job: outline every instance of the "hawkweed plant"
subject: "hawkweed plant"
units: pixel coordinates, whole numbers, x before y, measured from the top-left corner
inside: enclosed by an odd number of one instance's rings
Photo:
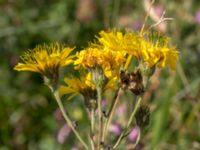
[[[98,35],[96,36],[94,42],[90,42],[88,46],[75,54],[71,54],[74,48],[65,47],[58,43],[46,44],[37,46],[33,49],[25,53],[21,57],[22,62],[18,63],[14,69],[18,71],[30,71],[40,73],[44,80],[44,82],[51,90],[66,122],[82,145],[81,149],[92,150],[99,150],[118,149],[122,141],[127,138],[132,139],[134,136],[134,145],[132,149],[136,147],[140,139],[140,130],[149,122],[150,110],[148,106],[141,105],[143,95],[148,85],[148,83],[156,68],[163,68],[169,66],[173,71],[176,67],[176,64],[179,54],[175,47],[171,45],[169,38],[157,32],[149,30],[145,31],[143,26],[140,32],[135,32],[127,29],[123,32],[117,29],[113,29],[106,31],[100,31]],[[80,131],[78,131],[70,117],[64,108],[61,98],[67,94],[69,99],[78,95],[82,95],[84,101],[85,107],[89,113],[89,123],[90,131],[88,133],[89,140],[86,140],[81,137]],[[129,91],[135,95],[134,106],[125,124],[117,136],[114,140],[110,140],[109,127],[112,126],[113,117],[124,91]],[[74,67],[74,72],[78,72],[78,76],[67,76],[63,79],[65,84],[60,86],[59,79],[59,68],[67,67],[72,64]],[[105,110],[102,105],[102,100],[108,89],[116,93],[112,100],[106,101],[109,107]],[[134,61],[134,67],[132,67]]]

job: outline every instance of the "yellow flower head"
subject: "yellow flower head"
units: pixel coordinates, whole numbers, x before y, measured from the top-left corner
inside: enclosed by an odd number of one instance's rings
[[[95,87],[90,81],[90,77],[88,73],[87,75],[83,76],[82,76],[79,78],[75,77],[71,78],[64,78],[64,82],[65,82],[67,86],[61,86],[59,90],[60,94],[61,95],[68,94],[72,94],[72,97],[76,95],[81,94],[84,96],[90,97],[90,94],[94,93],[95,89]]]
[[[142,35],[139,33],[131,32],[127,30],[125,33],[120,32],[120,31],[113,30],[108,32],[102,31],[99,33],[100,37],[97,37],[99,43],[106,49],[108,49],[114,51],[123,52],[128,54],[140,60],[141,60],[151,67],[155,65],[157,65],[160,67],[164,67],[169,64],[170,68],[175,69],[177,60],[178,58],[178,51],[174,50],[176,49],[169,46],[169,39],[166,37],[161,36],[159,33],[153,32],[147,32]]]
[[[28,50],[30,51],[23,53],[25,54],[21,56],[21,58],[23,62],[16,65],[14,69],[20,71],[30,71],[37,72],[49,78],[54,78],[54,76],[57,76],[59,68],[64,66],[68,65],[73,62],[72,59],[73,56],[69,56],[70,52],[74,49],[72,48],[64,47],[57,43],[53,43],[49,45],[40,45],[36,46],[33,50]]]
[[[141,53],[140,54],[140,58],[151,67],[155,65],[157,65],[162,68],[168,65],[169,65],[171,69],[175,69],[176,68],[176,64],[178,57],[178,51],[176,51],[176,49],[172,47],[170,47],[169,42],[169,38],[162,36],[158,33],[154,32],[147,32],[146,34],[145,32],[143,39],[141,40],[140,49]]]
[[[75,77],[71,78],[64,78],[64,82],[65,82],[67,86],[60,86],[59,91],[59,92],[61,96],[67,94],[72,94],[71,98],[72,97],[80,94],[87,97],[94,97],[94,93],[96,93],[95,85],[91,82],[91,72],[90,72],[85,75],[81,75],[79,78]],[[116,87],[116,83],[117,79],[115,76],[114,78],[110,78],[110,79],[107,83],[104,89],[103,89],[104,91],[108,89],[115,89]],[[91,94],[93,95],[90,95]]]
[[[100,37],[97,37],[99,43],[103,45],[105,47],[109,49],[114,50],[114,51],[119,50],[121,51],[124,43],[123,44],[124,40],[124,36],[123,33],[116,30],[111,30],[113,31],[105,32],[107,31],[102,31],[99,33]]]
[[[91,83],[90,79],[90,75],[88,74],[86,75],[79,76],[81,77],[79,78],[75,77],[71,78],[64,78],[64,82],[66,83],[66,86],[60,86],[59,91],[59,92],[61,96],[65,94],[73,94],[67,99],[70,99],[75,96],[78,95],[82,95],[84,98],[85,103],[88,108],[91,109],[92,107],[92,105],[93,101],[95,105],[96,101],[96,91],[95,86]]]
[[[125,54],[122,52],[117,51],[113,51],[109,49],[107,49],[99,45],[94,47],[92,46],[85,49],[77,53],[77,58],[74,62],[75,65],[77,65],[76,68],[78,69],[82,66],[83,68],[90,69],[97,67],[100,67],[103,71],[106,77],[109,78],[118,74],[119,72],[120,67],[122,66],[125,61]]]
[[[140,42],[139,44],[140,37],[137,33],[131,32],[127,30],[125,33],[123,33],[119,31],[115,30],[112,30],[108,32],[102,31],[99,33],[100,37],[97,37],[99,43],[103,45],[105,48],[110,49],[114,51],[124,52],[125,53],[129,53],[137,57],[139,49],[138,49]]]

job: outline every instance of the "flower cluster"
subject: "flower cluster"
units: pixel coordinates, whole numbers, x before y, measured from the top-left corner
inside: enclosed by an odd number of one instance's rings
[[[149,79],[157,66],[161,68],[168,66],[172,69],[176,69],[176,64],[179,54],[175,47],[171,47],[169,38],[163,36],[155,32],[150,32],[140,33],[128,31],[123,32],[115,30],[112,30],[107,32],[101,31],[94,42],[89,44],[89,46],[72,55],[73,48],[65,47],[57,43],[53,43],[48,45],[39,46],[25,53],[21,58],[23,62],[16,65],[15,69],[19,71],[31,71],[40,73],[44,78],[45,83],[49,86],[53,93],[64,118],[86,150],[89,148],[88,144],[83,140],[65,111],[61,101],[62,95],[67,95],[69,99],[77,95],[83,95],[85,106],[90,114],[90,144],[92,150],[97,149],[97,150],[108,149],[116,149],[119,144],[129,131],[132,123],[135,119],[135,124],[140,127],[143,127],[147,125],[149,121],[150,111],[148,107],[141,107],[140,104],[142,99],[142,95],[147,87]],[[125,90],[131,91],[138,98],[134,104],[134,108],[127,122],[125,129],[121,133],[115,144],[110,147],[109,140],[106,139],[108,129],[121,94]],[[107,89],[117,90],[116,94],[113,99],[109,109],[106,111],[102,110],[102,99],[103,95]],[[74,72],[79,76],[65,77],[64,79],[65,85],[59,85],[59,69],[73,64]],[[136,146],[139,140],[140,130],[139,128],[137,131],[137,138],[134,138]],[[130,60],[136,60],[133,66],[129,67],[132,61]],[[97,115],[98,111],[98,121],[94,121]]]
[[[148,32],[140,34],[140,33],[131,32],[127,31],[124,33],[113,30],[109,32],[101,31],[98,38],[98,42],[108,49],[110,49],[114,51],[118,51],[122,52],[123,51],[132,56],[142,61],[147,64],[151,67],[157,64],[158,66],[162,68],[168,65],[170,66],[170,68],[174,69],[176,68],[176,64],[178,57],[178,52],[177,52],[175,47],[170,47],[170,43],[169,38],[163,36],[158,33],[154,32]]]
[[[124,66],[130,55],[132,59],[136,58],[141,64],[147,64],[150,68],[157,65],[159,67],[164,67],[168,65],[173,69],[175,69],[178,56],[178,52],[175,47],[170,47],[169,42],[170,44],[169,38],[163,36],[158,33],[154,32],[150,32],[140,33],[129,31],[122,32],[115,29],[110,31],[101,31],[97,37],[96,35],[96,40],[94,43],[90,43],[89,46],[78,52],[74,55],[70,55],[73,49],[74,48],[64,47],[58,43],[54,43],[47,45],[38,46],[32,50],[30,50],[24,54],[21,58],[23,62],[16,65],[15,69],[19,71],[23,71],[25,70],[30,71],[37,72],[50,79],[56,78],[56,81],[59,76],[59,68],[66,66],[70,64],[74,64],[76,70],[81,70],[85,69],[87,72],[88,70],[87,81],[83,75],[78,79],[72,79],[66,78],[65,80],[69,90],[65,90],[68,94],[70,90],[72,94],[73,93],[78,93],[84,95],[85,89],[92,88],[90,89],[95,89],[95,85],[92,79],[92,69],[99,68],[103,71],[99,73],[105,75],[105,86],[108,88],[115,88],[116,84],[115,83],[120,77],[120,72],[124,70]]]

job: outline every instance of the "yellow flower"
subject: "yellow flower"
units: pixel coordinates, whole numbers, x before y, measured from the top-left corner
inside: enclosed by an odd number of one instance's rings
[[[83,68],[90,69],[97,67],[100,67],[103,71],[106,77],[109,78],[115,76],[119,74],[120,67],[122,66],[125,61],[125,53],[123,52],[117,51],[113,51],[109,49],[105,48],[100,45],[96,46],[91,46],[77,53],[77,58],[74,62],[74,63],[76,66],[77,64],[76,69],[78,69],[82,66]]]
[[[84,96],[85,97],[92,97],[96,99],[96,95],[93,94],[96,93],[95,85],[91,82],[91,72],[90,72],[85,75],[81,75],[80,78],[75,77],[71,78],[64,78],[64,82],[65,82],[67,86],[60,86],[59,91],[60,95],[62,96],[66,94],[73,94],[69,97],[71,98],[75,96],[80,94]],[[117,79],[115,76],[114,78],[110,78],[110,79],[107,83],[104,89],[104,91],[108,89],[115,89],[116,87],[116,83]]]
[[[176,67],[176,63],[178,59],[179,54],[177,50],[174,48],[169,46],[169,38],[162,36],[158,33],[150,32],[148,32],[144,34],[144,38],[141,41],[140,51],[141,49],[140,58],[151,67],[155,65],[157,65],[162,68],[168,65],[169,65],[171,69],[175,69]]]
[[[71,94],[71,96],[67,99],[70,99],[77,95],[81,95],[84,97],[85,103],[89,108],[91,107],[90,104],[91,106],[90,102],[95,100],[96,102],[97,96],[97,92],[95,86],[92,82],[91,72],[90,72],[86,74],[82,74],[79,78],[75,77],[71,78],[64,78],[65,85],[60,86],[59,90],[60,96],[62,96],[66,94]],[[114,89],[118,86],[116,86],[117,79],[115,76],[114,78],[110,78],[106,85],[105,86],[103,90],[103,92],[107,90],[108,89]]]
[[[131,32],[127,30],[125,33],[123,33],[114,29],[108,32],[102,31],[99,33],[100,37],[97,37],[99,43],[105,47],[106,48],[115,51],[127,53],[127,52],[132,55],[138,57],[138,53],[139,49],[138,48],[140,45],[140,41],[138,41],[142,38],[137,33]]]
[[[89,96],[90,98],[90,94],[94,93],[95,89],[95,86],[90,82],[90,78],[88,73],[87,75],[83,76],[82,76],[79,78],[75,77],[71,78],[64,78],[64,82],[65,82],[67,86],[60,86],[59,92],[61,96],[65,94],[72,94],[72,96],[71,97],[81,94],[84,96],[88,97]]]
[[[114,51],[123,52],[142,61],[151,67],[155,65],[157,65],[160,67],[164,67],[168,65],[170,66],[170,68],[174,69],[176,68],[176,64],[178,57],[178,52],[175,48],[171,48],[169,45],[169,39],[166,37],[162,36],[158,33],[154,32],[147,32],[142,35],[138,33],[128,31],[128,30],[124,33],[123,33],[119,31],[113,30],[108,32],[102,31],[99,33],[100,37],[97,37],[99,43],[106,49],[108,49]]]
[[[70,52],[74,49],[72,48],[64,47],[57,43],[53,43],[49,45],[42,45],[44,46],[39,45],[34,48],[34,49],[24,53],[24,54],[21,58],[23,62],[16,65],[14,69],[20,71],[30,71],[37,72],[47,77],[48,78],[54,78],[54,76],[57,76],[59,68],[68,65],[73,62],[72,59],[73,56],[69,56]]]
[[[114,29],[115,30],[113,30],[109,32],[102,31],[99,33],[100,37],[97,37],[98,40],[100,44],[101,44],[105,47],[109,49],[114,50],[114,51],[119,50],[121,51],[124,43],[122,42],[124,41],[124,37],[123,33],[118,31]]]
[[[67,94],[71,94],[71,96],[67,99],[70,99],[77,95],[82,95],[84,97],[84,101],[87,108],[92,109],[92,108],[96,109],[96,97],[97,95],[95,87],[91,82],[90,79],[89,74],[85,75],[80,76],[80,78],[75,77],[71,78],[64,78],[64,82],[66,83],[66,86],[62,85],[59,89],[60,96]]]
[[[105,91],[109,89],[116,89],[117,88],[117,84],[118,78],[117,76],[113,76],[109,78],[108,79],[104,88],[103,91]],[[89,72],[86,77],[85,82],[86,84],[94,88],[96,87],[94,86],[96,85],[92,84],[92,74],[93,73]]]

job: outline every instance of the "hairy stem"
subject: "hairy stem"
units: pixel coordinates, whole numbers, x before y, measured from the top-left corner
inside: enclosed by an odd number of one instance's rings
[[[56,100],[61,111],[64,118],[68,125],[72,130],[78,139],[84,147],[86,150],[88,150],[88,146],[87,145],[81,137],[77,130],[75,128],[72,122],[69,117],[65,111],[59,95],[58,90],[52,90]]]
[[[111,106],[109,110],[107,119],[103,130],[102,140],[104,143],[105,138],[107,134],[108,128],[110,124],[114,114],[117,104],[119,100],[119,98],[122,92],[122,90],[123,89],[119,88],[116,93],[116,95],[113,100]]]
[[[98,103],[98,117],[99,127],[98,131],[99,129],[98,133],[99,131],[98,138],[98,150],[101,150],[101,141],[102,139],[103,125],[102,110],[102,104],[101,106],[102,98],[102,90],[99,86],[97,89],[98,101],[97,99]]]
[[[148,18],[153,5],[155,1],[156,0],[151,0],[151,2],[148,10],[143,23],[142,27],[140,31],[141,36],[142,35],[146,24]]]
[[[94,127],[95,121],[95,109],[92,109],[90,113],[91,113],[91,127],[90,131],[91,129],[90,133],[91,131],[90,135],[91,147],[92,150],[95,150],[95,145],[93,137],[94,137],[95,131]]]
[[[95,109],[92,109],[91,112],[91,134],[94,135],[94,132],[95,128],[94,130],[95,117]]]

